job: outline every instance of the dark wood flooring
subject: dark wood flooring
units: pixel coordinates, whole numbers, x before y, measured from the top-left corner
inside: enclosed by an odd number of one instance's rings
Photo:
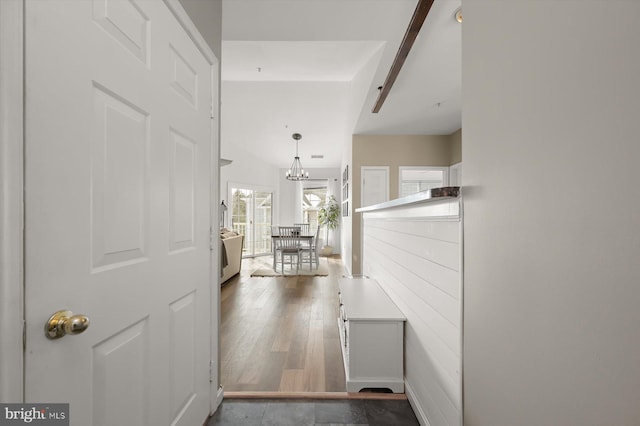
[[[272,257],[242,259],[242,273],[226,282],[221,291],[221,381],[225,392],[346,392],[344,371],[337,325],[338,309],[337,280],[344,273],[342,263],[338,255],[327,258],[330,274],[326,277],[304,276],[276,277],[250,277],[251,272],[259,268],[271,265]]]

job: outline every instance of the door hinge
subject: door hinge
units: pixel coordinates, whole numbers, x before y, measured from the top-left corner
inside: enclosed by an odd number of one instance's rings
[[[212,361],[210,361],[209,370],[209,379],[210,383],[213,383],[214,379],[213,374],[214,362]]]
[[[215,118],[214,113],[214,107],[213,102],[210,106],[210,118],[213,119]]]
[[[27,342],[27,338],[26,333],[27,335],[26,326],[26,320],[23,320],[23,351],[27,352],[26,351]]]

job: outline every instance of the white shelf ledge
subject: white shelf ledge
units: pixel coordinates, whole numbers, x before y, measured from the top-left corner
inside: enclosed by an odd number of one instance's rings
[[[431,201],[437,201],[456,198],[460,196],[460,187],[454,186],[456,187],[448,187],[436,188],[420,192],[404,197],[369,206],[362,207],[355,210],[358,213],[367,212],[419,203]]]

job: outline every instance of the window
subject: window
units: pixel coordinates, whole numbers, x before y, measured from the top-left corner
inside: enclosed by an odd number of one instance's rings
[[[328,189],[326,185],[317,185],[314,187],[309,187],[303,188],[302,203],[302,214],[303,222],[311,224],[310,229],[315,230],[318,225],[318,210],[324,206],[327,196]]]
[[[427,166],[421,167],[415,167],[401,166],[399,169],[399,181],[400,185],[399,192],[399,196],[402,197],[430,189],[435,188],[443,187],[448,185],[448,167],[431,167]]]

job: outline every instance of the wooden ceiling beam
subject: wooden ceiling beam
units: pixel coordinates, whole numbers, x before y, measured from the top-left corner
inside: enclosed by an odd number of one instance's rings
[[[430,10],[435,0],[419,0],[408,27],[397,53],[393,63],[385,80],[383,85],[379,89],[379,94],[375,104],[372,110],[373,113],[378,113],[387,97],[394,83],[397,78],[406,59]]]

